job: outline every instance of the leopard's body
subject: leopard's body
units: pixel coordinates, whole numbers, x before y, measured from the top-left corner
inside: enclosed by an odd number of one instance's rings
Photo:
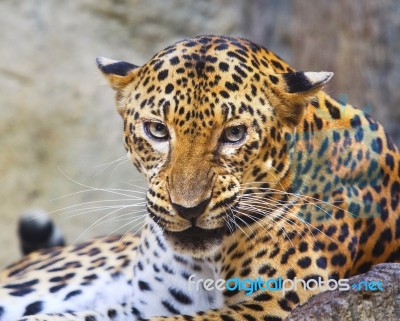
[[[240,38],[204,36],[180,42],[162,51],[141,67],[100,58],[97,63],[117,93],[117,108],[124,120],[125,146],[132,161],[146,177],[149,185],[147,196],[149,220],[140,237],[128,234],[122,238],[100,239],[78,246],[33,253],[0,274],[0,320],[7,321],[23,317],[29,320],[130,320],[141,318],[160,320],[260,320],[275,321],[284,319],[296,305],[304,302],[318,291],[299,289],[287,292],[258,290],[247,297],[245,291],[207,291],[188,281],[192,274],[194,279],[266,278],[339,279],[367,271],[375,263],[400,260],[400,155],[381,125],[359,110],[330,98],[321,88],[330,78],[330,73],[297,73],[274,53]]]

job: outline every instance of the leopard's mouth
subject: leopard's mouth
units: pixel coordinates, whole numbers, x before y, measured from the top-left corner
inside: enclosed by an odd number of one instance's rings
[[[220,245],[224,236],[225,232],[225,227],[223,227],[212,229],[206,229],[195,226],[191,227],[179,232],[164,231],[166,239],[172,244],[175,249],[181,252],[193,255],[194,256],[202,256],[212,252]]]

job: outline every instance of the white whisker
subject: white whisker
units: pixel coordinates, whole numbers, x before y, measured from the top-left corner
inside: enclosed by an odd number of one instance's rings
[[[116,165],[117,167],[122,164],[127,162],[129,159],[125,156],[109,163],[108,164],[108,165],[101,169],[96,173],[92,176],[93,178],[97,176],[101,173],[103,172],[116,163],[118,165]]]
[[[79,235],[78,236],[74,241],[73,243],[75,243],[86,233],[92,230],[98,223],[99,222],[101,222],[104,218],[108,217],[113,214],[116,213],[121,210],[126,208],[127,207],[124,207],[117,209],[109,213],[98,219],[94,222]]]
[[[112,161],[105,163],[92,166],[92,168],[103,167],[103,166],[107,166],[114,163],[127,158],[127,156],[125,155],[122,156]]]

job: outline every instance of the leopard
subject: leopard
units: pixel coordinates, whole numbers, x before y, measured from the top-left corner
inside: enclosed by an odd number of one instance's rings
[[[0,273],[0,320],[52,321],[61,320],[90,321],[132,320],[173,321],[228,321],[285,320],[295,308],[326,288],[320,287],[311,289],[301,285],[344,280],[367,271],[375,264],[400,261],[400,153],[384,128],[367,113],[329,95],[324,88],[334,74],[324,71],[298,71],[273,52],[241,37],[205,35],[182,40],[161,51],[142,66],[101,57],[97,59],[97,66],[115,92],[116,109],[123,119],[123,141],[128,157],[147,182],[146,201],[147,217],[142,232],[107,236],[77,244],[34,251]],[[267,283],[281,279],[286,282],[303,280],[299,287],[284,289],[277,283]],[[249,281],[255,288],[247,292]]]

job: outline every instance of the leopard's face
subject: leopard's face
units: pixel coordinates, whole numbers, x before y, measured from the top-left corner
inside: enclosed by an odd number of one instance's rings
[[[201,37],[181,42],[162,51],[141,68],[125,63],[104,60],[99,62],[99,66],[117,91],[117,106],[124,120],[125,146],[133,163],[146,176],[149,187],[147,195],[147,208],[151,218],[162,230],[168,240],[176,250],[196,256],[211,255],[218,247],[225,233],[234,228],[236,219],[240,224],[242,212],[238,210],[242,195],[254,191],[254,187],[275,188],[286,175],[290,166],[288,140],[301,116],[306,95],[289,91],[295,87],[289,78],[273,69],[270,54],[263,49],[243,40],[218,37]],[[309,93],[322,83],[321,77],[310,80],[301,72]],[[289,67],[281,65],[288,72]]]

